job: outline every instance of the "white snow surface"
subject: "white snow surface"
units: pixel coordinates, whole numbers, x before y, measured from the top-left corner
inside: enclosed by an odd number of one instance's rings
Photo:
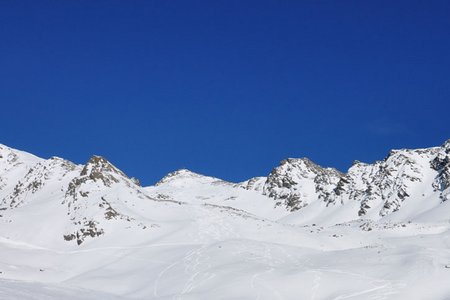
[[[237,184],[183,170],[170,173],[154,186],[141,187],[104,158],[95,155],[84,165],[77,165],[60,158],[42,159],[0,144],[0,299],[22,300],[35,299],[53,300],[106,299],[361,299],[450,299],[450,202],[445,199],[449,193],[448,172],[450,146],[448,141],[444,146],[426,149],[393,151],[385,160],[371,164],[356,163],[346,175],[302,159],[285,161],[267,177],[259,177]]]

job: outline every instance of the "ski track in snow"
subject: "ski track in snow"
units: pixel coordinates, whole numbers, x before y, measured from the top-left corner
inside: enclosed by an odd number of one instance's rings
[[[314,278],[312,288],[312,294],[310,299],[313,300],[317,299],[316,298],[316,295],[319,290],[320,286],[321,277],[321,273],[318,271],[314,270],[310,272],[313,272],[314,274]]]
[[[278,290],[269,282],[264,280],[262,277],[274,271],[274,267],[272,266],[272,262],[276,259],[272,257],[270,247],[265,243],[263,242],[264,250],[261,257],[254,259],[258,262],[266,266],[264,271],[253,274],[251,278],[251,287],[253,290],[257,290],[257,299],[260,299],[261,295],[261,289],[266,290],[272,297],[274,299],[282,300],[284,298]]]

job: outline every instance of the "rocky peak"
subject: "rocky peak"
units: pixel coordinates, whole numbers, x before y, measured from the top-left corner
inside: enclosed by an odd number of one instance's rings
[[[306,174],[310,172],[314,172],[316,173],[321,171],[322,169],[321,167],[314,163],[309,159],[305,157],[301,158],[288,158],[280,162],[280,165],[272,170],[272,173],[292,172],[300,172],[303,176],[307,176]]]
[[[85,165],[80,175],[91,175],[97,173],[109,172],[116,173],[123,173],[114,166],[106,159],[105,158],[100,156],[94,155],[89,160]]]
[[[281,161],[279,166],[273,169],[267,178],[263,189],[263,193],[277,201],[275,205],[284,205],[290,210],[297,210],[307,205],[318,198],[324,197],[330,192],[329,188],[322,186],[325,184],[331,184],[337,181],[343,175],[338,171],[331,168],[324,168],[316,164],[307,158],[290,158]]]
[[[138,197],[141,193],[138,180],[129,178],[106,159],[100,156],[92,156],[82,169],[78,176],[74,177],[68,186],[64,196],[63,204],[67,205],[67,213],[72,223],[68,233],[64,235],[64,239],[68,241],[76,240],[77,244],[81,244],[87,238],[92,238],[105,234],[103,226],[104,221],[118,220],[126,222],[131,222],[135,225],[134,219],[125,214],[118,207],[123,207],[123,202],[115,193],[116,189],[123,190],[127,190],[127,194],[134,195],[128,197]]]
[[[129,179],[127,175],[126,175],[112,164],[105,158],[100,156],[94,155],[89,160],[85,165],[81,171],[80,176],[87,176],[91,179],[95,181],[102,180],[106,186],[110,186],[114,182],[118,182],[120,177]]]
[[[101,186],[106,187],[110,187],[114,184],[121,182],[128,186],[134,186],[136,183],[127,177],[123,172],[118,169],[103,157],[94,155],[89,160],[83,167],[79,175],[73,178],[66,190],[64,203],[69,203],[73,201],[76,201],[80,198],[87,198],[92,189],[97,189]]]

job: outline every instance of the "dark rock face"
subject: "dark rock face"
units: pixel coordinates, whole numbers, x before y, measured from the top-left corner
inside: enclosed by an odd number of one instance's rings
[[[440,196],[443,202],[449,200],[450,192],[450,140],[448,140],[441,148],[434,159],[433,159],[431,163],[431,167],[436,171],[437,171],[437,175],[433,183],[433,187],[435,190],[440,192]]]
[[[129,186],[133,186],[137,184],[129,178],[125,174],[110,163],[109,161],[102,157],[98,156],[93,156],[83,167],[79,175],[74,178],[69,184],[65,194],[65,203],[68,198],[72,199],[76,201],[79,196],[88,198],[89,194],[90,184],[99,185],[105,187],[111,187],[113,184],[118,183],[122,180]]]
[[[99,230],[98,226],[98,222],[91,220],[79,224],[81,228],[73,233],[65,235],[64,236],[64,240],[69,241],[76,240],[76,241],[78,245],[82,244],[87,237],[91,237],[92,238],[97,237],[103,234],[104,234],[104,230],[100,228]]]
[[[326,199],[331,191],[330,186],[337,183],[342,174],[337,170],[329,168],[323,168],[315,164],[306,158],[295,159],[291,158],[282,161],[278,167],[274,168],[267,178],[263,188],[263,194],[264,194],[276,200],[276,205],[282,205],[292,211],[297,210],[307,205],[315,199]]]
[[[128,178],[125,174],[110,163],[109,161],[102,157],[98,156],[92,156],[90,160],[86,164],[82,170],[79,176],[87,176],[94,181],[99,180],[103,181],[105,186],[110,186],[114,182],[118,182],[117,176]]]
[[[398,151],[392,151],[387,158],[372,165],[369,164],[357,163],[352,166],[349,171],[338,183],[329,198],[329,203],[333,203],[343,202],[351,200],[360,202],[360,209],[357,215],[364,216],[373,207],[383,205],[378,215],[383,216],[399,209],[403,201],[410,196],[408,191],[413,184],[417,182],[421,182],[423,178],[422,166],[418,161],[424,158],[426,159],[431,153],[409,150],[402,150]]]

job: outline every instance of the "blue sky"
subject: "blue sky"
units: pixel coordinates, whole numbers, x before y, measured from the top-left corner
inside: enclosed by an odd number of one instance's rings
[[[183,168],[233,181],[266,174],[284,158],[305,156],[322,165],[346,171],[354,159],[369,162],[384,158],[391,148],[435,147],[450,137],[450,1],[46,1],[39,1],[1,1],[0,6],[0,143],[28,151],[43,157],[60,156],[82,164],[93,154],[103,155],[128,174],[140,178],[145,185],[153,183],[170,171]]]

